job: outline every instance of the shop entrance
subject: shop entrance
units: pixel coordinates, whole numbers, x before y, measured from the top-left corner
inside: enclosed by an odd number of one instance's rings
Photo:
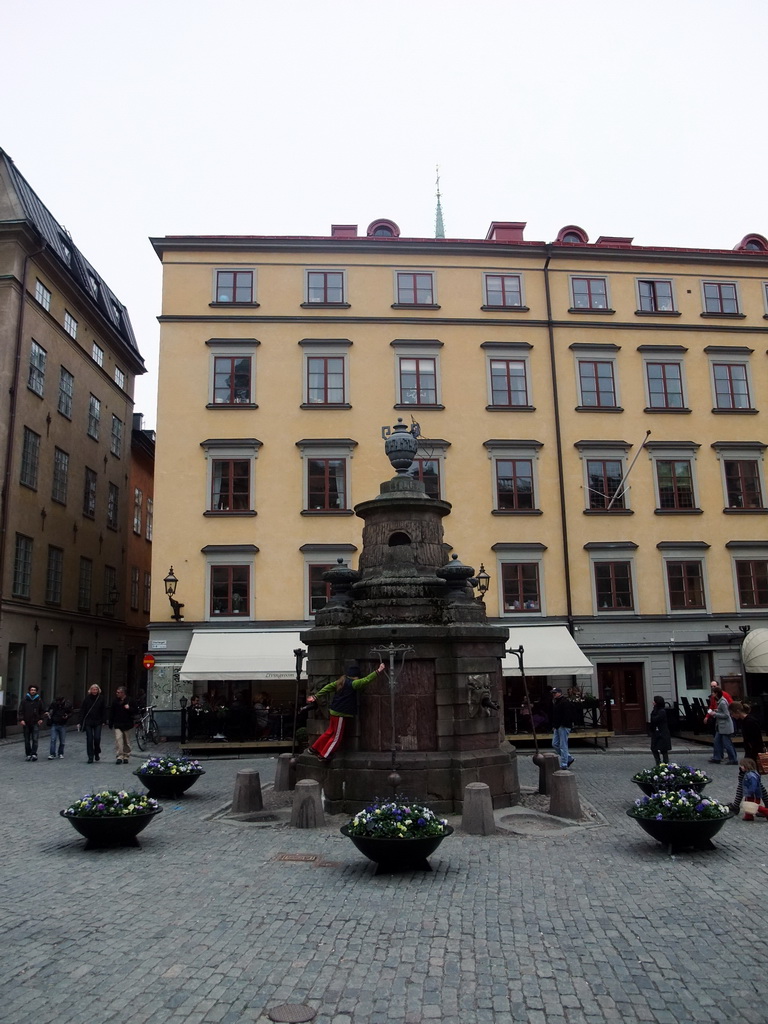
[[[610,698],[612,702],[611,706],[612,728],[616,733],[645,733],[647,726],[647,719],[644,695],[643,668],[641,663],[622,663],[618,664],[602,664],[597,666],[598,688],[600,699]]]

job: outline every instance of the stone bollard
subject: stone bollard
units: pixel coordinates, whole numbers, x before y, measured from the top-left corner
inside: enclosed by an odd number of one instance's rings
[[[245,769],[237,771],[233,800],[230,814],[246,814],[263,811],[263,804],[259,772],[253,769]]]
[[[296,784],[296,773],[292,755],[288,753],[283,753],[278,756],[274,784],[274,790],[281,792],[293,790]]]
[[[558,770],[552,774],[549,813],[562,818],[577,819],[581,817],[581,811],[577,788],[577,781],[574,773],[567,770]]]
[[[320,784],[315,780],[305,779],[297,782],[294,790],[294,794],[290,826],[303,829],[323,827],[325,822],[322,804]]]
[[[558,770],[559,762],[559,758],[557,754],[550,752],[545,752],[534,756],[534,763],[537,763],[538,757],[539,773],[539,786],[538,790],[539,794],[549,795],[551,793],[552,777],[553,773]]]
[[[461,828],[465,832],[472,835],[486,835],[495,834],[496,826],[493,812],[492,799],[489,784],[476,782],[467,784],[464,791]]]

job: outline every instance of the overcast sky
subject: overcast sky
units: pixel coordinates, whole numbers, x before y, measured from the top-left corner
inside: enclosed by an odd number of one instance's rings
[[[551,241],[567,222],[582,226],[593,241],[601,234],[634,236],[636,243],[731,249],[747,232],[768,233],[765,204],[766,130],[765,48],[768,37],[768,4],[761,0],[389,0],[36,0],[35,4],[5,3],[2,13],[0,144],[127,307],[149,372],[137,382],[136,408],[154,426],[161,271],[147,236],[171,234],[328,234],[331,222],[365,225],[379,216],[394,219],[405,236],[433,236],[435,164],[440,163],[446,236],[482,239],[491,220],[527,220],[526,238]]]

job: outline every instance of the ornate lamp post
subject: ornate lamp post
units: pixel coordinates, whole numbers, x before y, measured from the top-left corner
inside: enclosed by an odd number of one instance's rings
[[[391,764],[392,770],[388,778],[393,790],[393,797],[396,797],[397,789],[402,780],[397,770],[396,755],[395,710],[395,689],[399,673],[396,672],[395,664],[397,655],[401,655],[400,671],[402,670],[406,655],[410,653],[415,653],[415,648],[409,645],[388,643],[388,645],[370,649],[372,653],[384,660],[385,654],[389,660],[389,669],[388,676],[390,696],[391,742]]]
[[[171,617],[176,621],[181,621],[182,617],[181,610],[185,605],[173,599],[176,592],[178,581],[173,571],[173,566],[171,566],[168,574],[164,579],[165,591],[169,599],[172,611]]]
[[[307,656],[307,652],[302,648],[294,649],[296,681],[292,738],[291,767],[295,769],[296,759],[296,740],[299,694],[301,680],[301,676],[303,663]]]

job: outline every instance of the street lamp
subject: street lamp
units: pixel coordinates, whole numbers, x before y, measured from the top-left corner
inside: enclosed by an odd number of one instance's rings
[[[307,658],[307,652],[302,648],[298,648],[293,651],[295,662],[295,669],[296,681],[294,706],[293,729],[291,759],[291,767],[295,768],[297,756],[296,751],[296,741],[297,723],[299,708],[299,694],[301,682],[302,667],[305,659]]]
[[[484,564],[481,562],[480,568],[475,578],[476,580],[475,586],[479,593],[479,599],[483,603],[485,595],[488,591],[491,577],[484,568]]]
[[[169,598],[172,611],[171,617],[177,622],[182,620],[181,610],[185,605],[173,599],[176,591],[178,580],[173,571],[173,566],[171,566],[168,574],[164,579],[165,592]]]
[[[179,701],[181,709],[181,736],[180,741],[182,745],[186,743],[186,710],[188,702],[188,698],[186,696],[182,696]]]

